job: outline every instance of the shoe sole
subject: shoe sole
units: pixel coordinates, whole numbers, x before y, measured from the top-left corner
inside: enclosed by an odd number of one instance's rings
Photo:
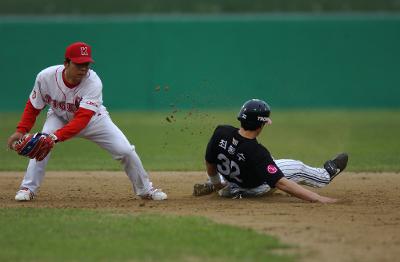
[[[339,170],[336,174],[331,177],[331,181],[334,178],[346,169],[348,162],[348,154],[346,153],[342,153],[338,155],[333,159],[332,160]]]
[[[345,170],[346,166],[347,168],[348,160],[348,155],[345,153],[341,153],[343,154],[339,154],[336,158],[332,160],[341,171]]]

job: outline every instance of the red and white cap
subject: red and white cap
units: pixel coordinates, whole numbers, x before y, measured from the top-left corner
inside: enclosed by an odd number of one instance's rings
[[[94,63],[94,61],[91,57],[91,47],[87,44],[83,42],[76,42],[71,44],[66,48],[65,55],[65,59],[69,59],[74,63],[78,64],[89,63]]]

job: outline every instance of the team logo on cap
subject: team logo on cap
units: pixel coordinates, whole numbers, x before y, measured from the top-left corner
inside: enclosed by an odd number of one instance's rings
[[[267,169],[268,173],[273,174],[275,174],[277,171],[278,170],[276,166],[272,164],[271,164],[267,166]]]
[[[88,47],[86,46],[81,46],[80,49],[82,57],[83,56],[88,56]]]

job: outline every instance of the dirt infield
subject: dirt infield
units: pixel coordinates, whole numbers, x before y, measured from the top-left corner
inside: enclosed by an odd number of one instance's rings
[[[214,195],[195,197],[191,196],[193,184],[204,180],[204,172],[151,172],[152,181],[168,193],[170,200],[159,202],[142,200],[133,196],[128,179],[123,172],[48,172],[38,197],[34,202],[18,203],[13,200],[15,192],[23,176],[22,172],[1,172],[0,177],[0,207],[34,207],[103,209],[134,213],[149,212],[184,215],[202,215],[218,222],[252,228],[260,232],[277,236],[283,241],[298,246],[294,250],[302,255],[302,261],[322,261],[326,262],[341,261],[398,261],[400,253],[400,174],[389,174],[345,173],[336,179],[331,185],[317,191],[326,195],[342,199],[340,203],[329,205],[306,203],[283,193],[277,192],[272,195],[257,199],[242,199],[238,200],[222,199]]]

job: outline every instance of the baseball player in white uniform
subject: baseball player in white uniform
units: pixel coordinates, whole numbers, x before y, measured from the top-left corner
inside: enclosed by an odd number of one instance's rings
[[[159,189],[153,187],[137,153],[135,148],[121,131],[112,121],[106,109],[103,105],[102,94],[102,83],[96,72],[90,69],[90,64],[94,62],[91,55],[91,47],[84,42],[75,42],[66,48],[64,64],[49,67],[41,71],[37,76],[34,87],[26,104],[25,110],[17,127],[16,132],[9,137],[8,144],[10,148],[20,139],[31,130],[40,111],[49,105],[49,108],[42,132],[49,135],[51,143],[60,143],[76,136],[84,138],[92,141],[109,152],[115,160],[120,160],[132,184],[134,192],[143,199],[160,200],[167,200],[167,195]],[[28,166],[25,176],[15,197],[16,201],[29,201],[35,197],[45,174],[45,169],[50,157],[49,153],[43,160],[31,159]]]

